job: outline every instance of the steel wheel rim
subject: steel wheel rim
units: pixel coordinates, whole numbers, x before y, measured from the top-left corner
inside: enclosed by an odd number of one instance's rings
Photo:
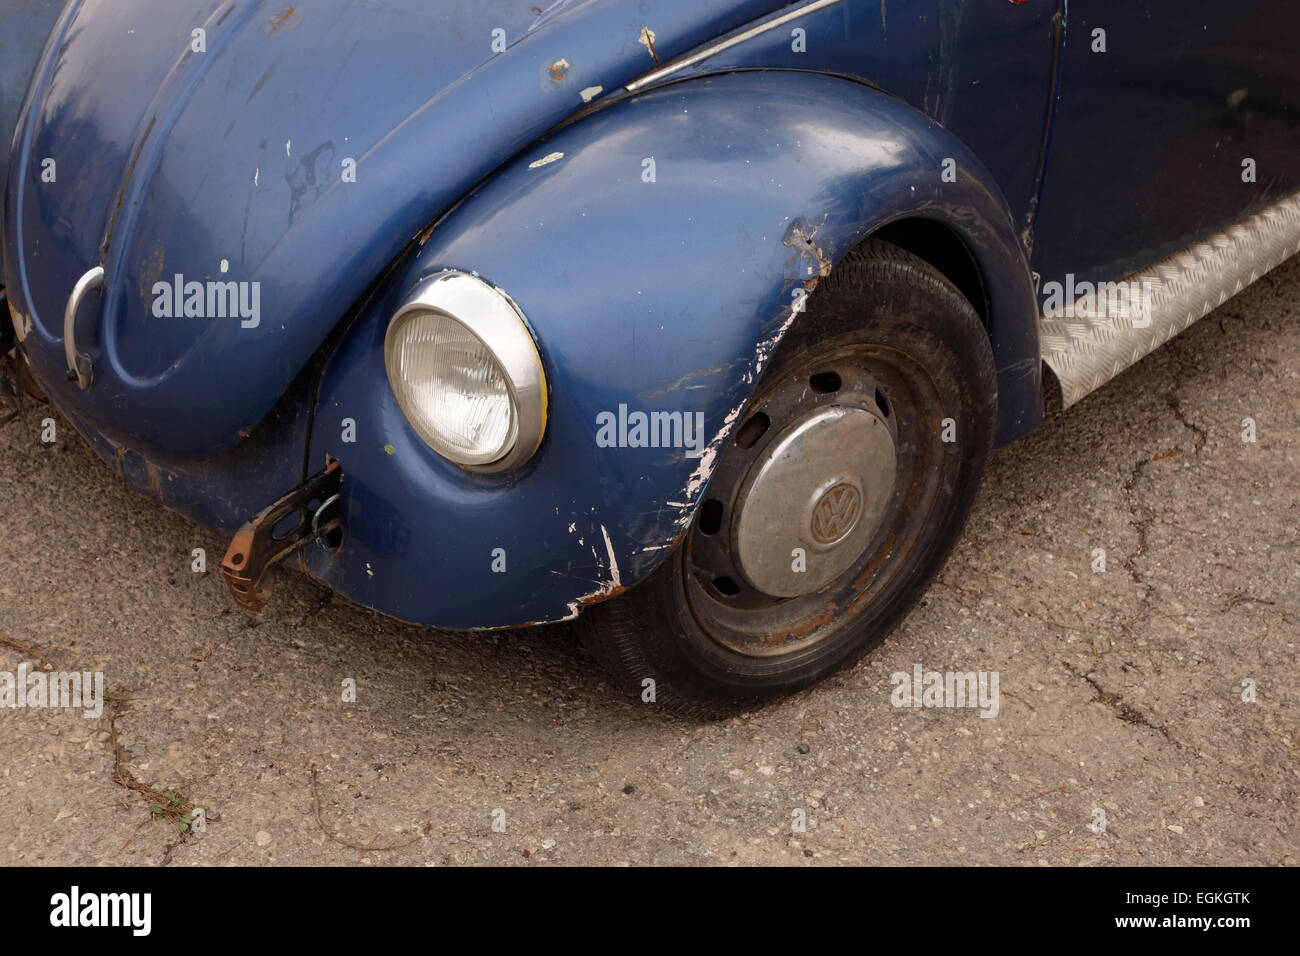
[[[921,365],[901,351],[881,346],[855,345],[825,351],[778,378],[753,401],[727,445],[688,536],[680,567],[688,605],[698,627],[719,648],[751,658],[771,658],[817,653],[862,616],[863,609],[895,583],[938,496],[941,469],[932,467],[944,406],[937,387]],[[757,587],[739,552],[734,528],[745,519],[740,498],[769,449],[804,421],[835,407],[869,415],[894,449],[894,472],[887,499],[868,534],[858,531],[860,548],[829,582],[797,596],[770,594]],[[773,554],[793,562],[790,546],[774,541]]]

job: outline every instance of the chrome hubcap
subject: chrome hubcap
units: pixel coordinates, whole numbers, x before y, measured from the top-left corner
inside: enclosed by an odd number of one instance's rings
[[[765,390],[754,398],[721,456],[681,554],[682,585],[693,619],[714,647],[755,660],[809,652],[872,614],[874,597],[893,587],[940,487],[932,437],[945,405],[927,375],[901,350],[840,340],[798,365],[772,375]]]
[[[791,424],[767,446],[750,468],[737,498],[732,530],[737,566],[751,587],[775,597],[793,597],[818,591],[851,567],[875,535],[893,492],[897,461],[894,437],[878,412],[862,407],[825,406]]]

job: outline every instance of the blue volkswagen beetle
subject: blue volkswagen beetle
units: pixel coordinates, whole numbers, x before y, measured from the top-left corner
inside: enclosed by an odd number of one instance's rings
[[[12,391],[46,395],[125,482],[232,538],[222,568],[234,600],[255,611],[269,598],[274,565],[297,567],[355,601],[404,620],[453,629],[493,629],[570,619],[618,682],[685,714],[722,714],[807,686],[859,658],[898,624],[944,562],[967,518],[989,452],[1035,428],[1047,403],[1073,403],[1300,248],[1300,13],[1292,0],[1022,0],[388,0],[0,0],[0,132],[7,136],[2,233],[6,352]]]

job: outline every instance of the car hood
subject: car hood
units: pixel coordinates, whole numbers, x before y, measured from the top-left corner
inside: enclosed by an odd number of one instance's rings
[[[574,112],[662,62],[783,5],[775,0],[484,0],[396,0],[382,5],[348,0],[72,0],[57,25],[34,77],[14,141],[5,200],[4,271],[21,337],[39,378],[82,420],[129,445],[173,459],[204,457],[234,445],[263,417],[332,329],[401,250],[485,176]],[[86,296],[76,323],[76,342],[93,359],[93,382],[87,391],[65,380],[63,313],[77,279],[97,265],[104,268],[103,288]]]

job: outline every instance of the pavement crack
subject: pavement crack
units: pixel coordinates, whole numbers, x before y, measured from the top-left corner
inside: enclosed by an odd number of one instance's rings
[[[310,772],[312,803],[312,817],[323,834],[332,842],[342,847],[361,852],[361,857],[356,861],[359,865],[368,854],[389,852],[412,846],[428,835],[432,828],[431,823],[427,823],[409,839],[392,841],[376,847],[377,833],[366,845],[345,839],[336,829],[327,825],[323,817],[318,771],[314,763],[309,768]]]
[[[1123,486],[1123,490],[1130,516],[1130,523],[1137,537],[1136,547],[1123,560],[1123,565],[1135,584],[1143,590],[1137,612],[1127,621],[1121,625],[1121,631],[1126,637],[1130,634],[1137,623],[1149,610],[1155,586],[1146,581],[1136,562],[1146,554],[1148,543],[1148,531],[1154,520],[1154,515],[1149,508],[1141,504],[1136,489],[1139,480],[1144,477],[1147,466],[1161,456],[1150,456],[1135,464]]]
[[[1181,425],[1193,433],[1194,437],[1194,455],[1199,455],[1206,444],[1207,438],[1207,433],[1205,429],[1190,420],[1186,415],[1182,407],[1182,401],[1175,390],[1171,390],[1167,397],[1167,404]]]
[[[1089,685],[1094,692],[1094,701],[1103,704],[1112,710],[1117,718],[1125,722],[1156,731],[1176,746],[1182,747],[1180,743],[1172,737],[1166,728],[1153,722],[1142,712],[1125,702],[1121,696],[1105,690],[1089,672],[1083,672],[1069,663],[1062,661],[1063,666],[1071,673]]]
[[[1148,548],[1148,533],[1157,516],[1153,509],[1141,501],[1137,490],[1139,482],[1147,476],[1148,466],[1155,462],[1177,457],[1182,453],[1177,446],[1146,457],[1134,464],[1122,488],[1129,512],[1131,525],[1137,537],[1136,547],[1123,560],[1123,565],[1133,581],[1142,591],[1137,611],[1120,628],[1125,637],[1131,635],[1135,627],[1150,611],[1155,590],[1137,564],[1146,555]],[[1174,383],[1166,395],[1166,403],[1181,426],[1192,433],[1194,442],[1193,457],[1199,456],[1207,441],[1207,431],[1187,416],[1179,393],[1182,384],[1183,366],[1175,357]]]
[[[103,695],[108,742],[113,758],[113,782],[123,789],[140,794],[150,802],[150,813],[132,833],[121,849],[126,850],[144,826],[161,819],[170,822],[179,831],[168,844],[158,865],[165,866],[171,862],[174,852],[192,838],[196,832],[205,832],[207,824],[220,822],[220,816],[197,805],[178,787],[159,790],[139,780],[128,767],[132,754],[121,742],[117,723],[127,711],[127,705],[134,699],[126,688],[114,687],[106,690]],[[39,647],[26,644],[0,631],[0,645],[20,652],[36,660],[49,672],[60,672],[64,670]]]
[[[7,633],[0,631],[0,646],[15,650],[35,660],[43,666],[47,671],[54,671],[59,669],[52,659],[46,655],[44,649],[37,645],[29,645],[12,638]]]

